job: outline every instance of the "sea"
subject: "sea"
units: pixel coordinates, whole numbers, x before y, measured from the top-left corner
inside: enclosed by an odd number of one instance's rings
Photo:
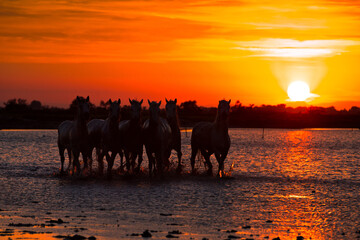
[[[92,174],[77,176],[59,174],[60,159],[57,147],[57,130],[0,130],[0,239],[64,239],[74,237],[93,239],[142,239],[151,235],[151,239],[292,239],[296,240],[307,239],[323,240],[332,239],[360,239],[360,129],[247,129],[235,128],[229,130],[231,145],[225,164],[226,176],[220,178],[216,176],[218,164],[213,155],[211,159],[214,167],[214,176],[208,176],[202,158],[197,158],[196,164],[197,174],[191,174],[190,162],[191,148],[190,143],[191,129],[183,129],[182,134],[183,170],[181,174],[171,171],[162,178],[155,177],[149,178],[147,172],[147,158],[145,152],[140,175],[115,174],[112,179]],[[176,168],[178,159],[174,151],[171,157],[171,168]],[[114,171],[120,166],[120,160],[118,156],[115,161]],[[97,170],[96,160],[92,169]]]

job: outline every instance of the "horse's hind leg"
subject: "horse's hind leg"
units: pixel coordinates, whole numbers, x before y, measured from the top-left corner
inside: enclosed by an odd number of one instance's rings
[[[208,172],[207,170],[208,175],[212,175],[212,164],[210,160],[210,158],[211,154],[205,150],[202,149],[201,152],[204,157],[205,160],[207,165],[208,165]]]
[[[65,159],[64,154],[65,148],[59,145],[59,147],[58,145],[60,157],[61,163],[61,173],[65,172],[64,171],[63,168],[64,170],[64,163]]]
[[[182,169],[181,160],[182,156],[181,147],[175,150],[177,151],[178,163],[177,172],[180,173]]]
[[[67,151],[69,160],[69,164],[67,170],[68,172],[70,170],[72,161],[72,153],[70,148],[67,148]]]
[[[99,148],[101,147],[96,147],[96,152],[98,164],[98,169],[99,175],[102,175],[103,173],[104,166],[103,162],[103,158],[104,156],[103,151]]]

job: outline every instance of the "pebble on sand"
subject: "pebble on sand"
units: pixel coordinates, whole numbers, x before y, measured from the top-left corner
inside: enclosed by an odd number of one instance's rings
[[[147,230],[146,230],[140,235],[144,238],[151,238],[152,236],[152,234]]]

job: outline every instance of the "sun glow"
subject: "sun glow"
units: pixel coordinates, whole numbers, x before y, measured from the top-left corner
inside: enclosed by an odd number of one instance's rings
[[[289,84],[287,91],[288,95],[291,101],[304,101],[308,100],[311,96],[310,89],[307,83],[302,81],[296,81]]]

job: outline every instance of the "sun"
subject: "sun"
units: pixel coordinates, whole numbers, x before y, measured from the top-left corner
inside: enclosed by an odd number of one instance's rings
[[[291,101],[305,101],[309,98],[311,97],[310,89],[307,83],[303,81],[295,81],[291,83],[290,83],[289,87],[288,85],[287,93]]]

